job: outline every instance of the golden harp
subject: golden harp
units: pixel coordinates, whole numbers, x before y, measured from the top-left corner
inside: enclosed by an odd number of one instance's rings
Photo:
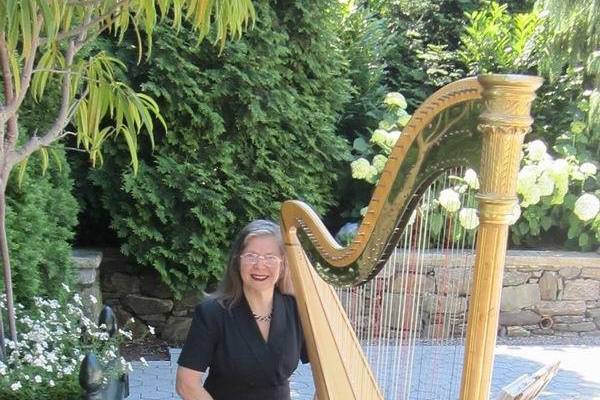
[[[317,215],[308,205],[298,201],[286,201],[282,207],[282,229],[287,249],[318,400],[381,399],[386,391],[380,387],[333,286],[361,286],[377,275],[393,252],[406,224],[426,188],[443,172],[455,167],[466,166],[479,171],[481,186],[477,196],[480,223],[475,248],[474,275],[471,283],[460,391],[460,399],[487,399],[490,392],[493,353],[495,344],[509,219],[516,200],[515,189],[523,140],[533,121],[530,115],[531,104],[542,81],[539,77],[512,75],[485,75],[458,81],[445,86],[427,99],[415,112],[395,145],[370,201],[367,212],[355,238],[348,247],[342,247],[334,240]]]

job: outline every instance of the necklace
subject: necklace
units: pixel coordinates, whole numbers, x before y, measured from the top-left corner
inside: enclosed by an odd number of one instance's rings
[[[272,311],[267,314],[261,315],[255,314],[254,312],[252,313],[255,320],[261,322],[269,322],[272,318]]]

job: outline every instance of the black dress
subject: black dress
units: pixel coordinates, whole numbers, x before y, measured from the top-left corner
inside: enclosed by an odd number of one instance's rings
[[[178,361],[180,366],[203,372],[210,367],[204,387],[215,400],[290,400],[289,378],[297,366],[300,359],[306,364],[307,358],[295,300],[292,296],[282,295],[276,289],[273,301],[273,313],[267,343],[263,338],[245,297],[229,311],[213,299],[204,302],[197,306],[188,336]]]

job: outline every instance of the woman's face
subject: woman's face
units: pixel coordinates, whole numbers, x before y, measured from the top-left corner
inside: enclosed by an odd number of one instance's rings
[[[244,288],[259,291],[272,290],[279,279],[282,269],[283,257],[275,237],[271,236],[257,236],[249,238],[240,256],[240,273]]]

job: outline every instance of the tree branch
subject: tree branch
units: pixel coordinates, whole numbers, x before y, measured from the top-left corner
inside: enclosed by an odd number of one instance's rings
[[[5,142],[7,151],[14,147],[18,136],[18,132],[16,129],[16,115],[26,95],[30,84],[37,51],[39,47],[39,35],[43,19],[39,15],[34,24],[34,28],[32,38],[30,55],[25,61],[20,82],[20,89],[19,93],[15,95],[12,101],[7,101],[7,105],[4,109],[0,109],[0,115],[4,113],[3,117],[9,120],[15,118],[15,123],[14,132],[11,128],[10,123]]]
[[[14,91],[12,80],[13,79],[10,67],[9,55],[6,40],[5,33],[0,31],[0,62],[2,70],[5,104],[8,104],[13,101]],[[0,132],[0,144],[4,154],[4,148],[5,128],[4,124],[8,122],[8,130],[16,129],[16,122],[15,118],[8,118],[0,108],[0,124],[2,125],[2,129]]]
[[[53,124],[45,134],[41,137],[34,135],[20,148],[7,154],[7,163],[11,168],[23,160],[42,147],[49,146],[53,141],[57,140],[69,121],[68,117],[71,109],[70,105],[71,77],[71,69],[76,51],[75,48],[75,41],[70,41],[65,57],[65,68],[66,72],[63,78],[61,93],[61,105],[56,119]]]

